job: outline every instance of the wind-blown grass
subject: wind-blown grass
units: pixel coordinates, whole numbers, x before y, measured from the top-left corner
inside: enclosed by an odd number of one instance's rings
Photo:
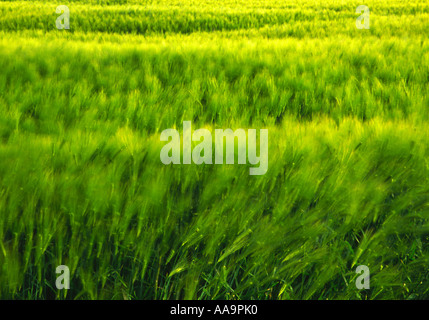
[[[368,1],[371,12],[371,30],[355,29],[355,3],[332,0],[319,5],[316,1],[222,1],[182,1],[164,0],[148,5],[142,1],[69,1],[72,30],[55,30],[55,4],[51,1],[0,2],[0,298],[33,299],[419,299],[429,298],[429,172],[428,141],[429,79],[428,2]],[[269,168],[264,176],[249,176],[247,165],[163,165],[159,157],[163,144],[159,138],[161,130],[181,126],[184,120],[191,120],[194,128],[269,128]],[[63,263],[71,268],[71,290],[55,289],[55,268]],[[358,291],[355,285],[357,265],[367,265],[371,272],[371,289]]]

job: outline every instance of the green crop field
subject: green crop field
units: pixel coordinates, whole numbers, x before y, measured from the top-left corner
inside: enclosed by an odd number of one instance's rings
[[[0,1],[0,299],[429,299],[429,0],[277,0],[122,0],[48,1]],[[269,129],[268,170],[264,175],[249,175],[249,165],[162,164],[160,132],[171,127],[181,130],[183,121],[192,121],[193,128]],[[70,290],[58,290],[56,267],[64,264],[70,268]],[[57,5],[66,5],[70,10],[70,29],[56,29]],[[358,5],[367,5],[370,10],[370,29],[357,29]],[[370,289],[357,289],[357,266],[368,266],[370,273]]]

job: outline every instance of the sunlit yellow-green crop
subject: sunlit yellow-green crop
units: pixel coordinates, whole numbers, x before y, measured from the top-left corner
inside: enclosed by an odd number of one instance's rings
[[[0,299],[429,299],[429,0],[318,0],[141,0],[44,1],[0,1]],[[191,121],[196,128],[269,129],[269,167],[265,175],[249,176],[249,165],[164,165],[160,160],[160,133],[167,128],[181,128],[183,121]],[[70,290],[56,288],[56,267],[63,264],[70,268]],[[56,29],[56,7],[61,4],[70,8],[70,29]],[[363,4],[370,8],[370,29],[358,29],[356,8]],[[370,289],[357,289],[357,266],[366,265],[370,271]]]

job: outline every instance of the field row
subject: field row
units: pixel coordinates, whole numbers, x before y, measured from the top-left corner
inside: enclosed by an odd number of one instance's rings
[[[69,5],[70,13],[71,31],[145,34],[162,33],[188,33],[204,31],[227,31],[266,28],[271,28],[283,30],[278,36],[299,37],[324,37],[341,34],[351,36],[383,35],[402,36],[420,36],[424,34],[429,34],[429,3],[406,6],[402,4],[389,5],[373,8],[371,12],[371,28],[367,30],[357,30],[355,23],[358,14],[355,13],[356,7],[350,3],[348,9],[331,7],[307,6],[291,6],[268,8],[210,6],[209,4],[191,5],[185,7],[177,6],[173,1],[172,5],[167,3],[142,5],[116,5],[104,6],[79,3],[73,3]],[[58,4],[54,2],[30,2],[0,2],[0,30],[14,31],[31,29],[43,30],[47,31],[56,29],[55,22],[58,15],[54,12]]]
[[[338,11],[346,10],[349,8],[355,8],[359,5],[353,0],[302,0],[298,1],[294,0],[284,0],[280,1],[266,0],[168,0],[70,0],[66,2],[71,5],[85,5],[93,7],[108,7],[133,8],[138,7],[142,8],[167,7],[174,7],[184,9],[195,8],[199,9],[203,8],[207,10],[215,10],[227,8],[243,11],[250,9],[312,9],[316,10],[320,9]],[[428,0],[366,0],[362,3],[381,12],[387,12],[394,13],[398,11],[413,13],[424,11],[428,9],[429,4]],[[40,6],[43,5],[58,5],[57,1],[49,0],[3,0],[4,6],[21,6],[31,4]]]
[[[71,268],[73,288],[68,294],[74,298],[164,298],[268,298],[301,299],[330,297],[353,299],[368,292],[355,293],[354,283],[356,262],[370,266],[372,297],[395,298],[424,297],[428,290],[427,274],[428,250],[427,196],[429,192],[428,132],[409,123],[373,120],[366,123],[345,118],[337,125],[333,120],[323,119],[304,124],[286,120],[279,127],[270,127],[270,166],[266,175],[250,180],[247,166],[165,166],[159,161],[160,137],[112,124],[107,128],[94,132],[82,126],[53,134],[35,135],[18,129],[0,145],[0,284],[0,297],[45,298],[52,294],[48,283],[54,283],[54,266],[65,264]]]
[[[334,40],[290,41],[271,40],[255,41],[245,40],[197,41],[191,37],[176,45],[174,38],[138,44],[131,41],[122,44],[62,40],[46,35],[39,39],[14,37],[14,44],[5,36],[0,42],[0,67],[3,71],[0,80],[0,90],[8,93],[0,97],[0,129],[5,137],[19,125],[21,129],[36,133],[48,132],[60,125],[67,128],[84,124],[92,126],[108,126],[112,121],[120,125],[127,124],[133,128],[153,132],[179,124],[184,120],[191,120],[199,124],[227,125],[233,122],[242,126],[278,124],[285,117],[291,117],[300,121],[307,121],[322,115],[338,121],[345,116],[355,117],[364,121],[376,117],[387,119],[408,119],[414,122],[427,122],[429,115],[429,94],[427,87],[429,76],[429,43],[410,40],[373,40],[360,43],[350,39],[339,42]]]

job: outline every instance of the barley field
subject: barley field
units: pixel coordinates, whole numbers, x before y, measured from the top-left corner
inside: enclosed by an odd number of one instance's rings
[[[0,1],[0,299],[399,299],[429,299],[429,0],[326,0],[124,0],[48,1]],[[269,131],[269,167],[265,175],[251,176],[247,165],[164,165],[160,160],[162,130],[181,127],[188,119],[195,128],[263,128]],[[70,290],[55,288],[58,265],[68,265],[70,272]],[[56,29],[57,5],[66,5],[70,10],[70,29]],[[370,29],[356,28],[357,6],[366,5],[370,10]],[[370,289],[357,289],[357,266],[366,265],[370,271]]]

